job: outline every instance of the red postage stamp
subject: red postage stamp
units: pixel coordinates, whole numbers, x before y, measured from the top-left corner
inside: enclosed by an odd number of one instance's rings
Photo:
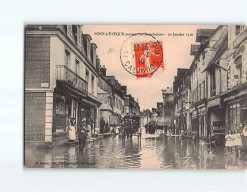
[[[120,53],[120,59],[124,68],[131,74],[135,76],[137,77],[135,78],[143,78],[152,77],[154,73],[155,72],[160,68],[164,69],[163,56],[162,42],[157,40],[153,35],[144,33],[136,33],[138,34],[134,34],[127,39],[126,40],[122,46]]]
[[[135,65],[136,73],[137,78],[148,77],[152,77],[153,73],[159,68],[165,69],[164,68],[162,50],[162,42],[155,41],[155,42],[136,43],[135,42],[134,47]]]

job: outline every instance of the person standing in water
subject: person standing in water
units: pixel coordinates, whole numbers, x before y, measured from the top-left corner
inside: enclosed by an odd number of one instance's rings
[[[79,148],[80,150],[81,148],[82,152],[85,147],[88,134],[89,131],[88,130],[86,126],[86,121],[84,120],[83,119],[80,125],[80,128],[78,132]]]

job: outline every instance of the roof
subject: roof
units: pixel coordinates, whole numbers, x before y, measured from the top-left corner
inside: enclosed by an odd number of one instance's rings
[[[202,42],[204,37],[204,39],[210,37],[211,35],[215,30],[216,29],[198,29],[197,31],[196,38],[196,42]]]
[[[228,33],[227,28],[222,34],[221,38],[217,41],[213,47],[214,48],[216,48],[216,51],[212,58],[209,62],[207,66],[202,72],[206,71],[208,69],[214,65],[216,65],[215,63],[222,54],[227,50],[228,46]]]

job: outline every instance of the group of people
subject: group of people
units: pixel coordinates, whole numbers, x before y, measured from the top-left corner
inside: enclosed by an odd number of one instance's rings
[[[89,131],[85,120],[82,120],[80,124],[80,127],[77,132],[79,144],[79,148],[83,150],[86,144],[86,142],[88,134],[90,131]]]
[[[136,116],[136,115],[134,112],[132,116],[130,116],[127,114],[124,118],[124,122],[122,130],[122,136],[125,140],[126,135],[128,140],[128,138],[132,139],[133,134],[137,132],[140,126],[140,117]]]
[[[105,133],[110,132],[110,126],[107,121],[106,123],[103,116],[100,121],[100,134],[101,134]]]
[[[176,125],[174,124],[169,124],[169,125],[166,123],[165,122],[164,129],[164,134],[169,135],[175,135],[186,136],[186,131],[187,133],[186,129],[186,125],[183,124],[183,125],[176,127]]]
[[[227,151],[230,152],[241,153],[241,148],[247,146],[247,122],[245,122],[244,127],[241,133],[241,130],[229,131],[228,132],[225,136],[225,142],[226,140],[225,146]],[[238,127],[241,128],[241,127],[242,126]]]
[[[76,131],[76,119],[74,118],[69,118],[67,121],[67,125],[69,133],[69,140],[71,144],[72,144],[76,143],[76,141],[78,138],[79,148],[82,149],[85,147],[87,138],[89,133],[93,131],[93,123],[91,119],[90,118],[87,122],[86,118],[82,119]]]
[[[157,130],[157,125],[155,121],[151,122],[150,122],[145,125],[146,134],[155,134],[155,133]]]
[[[132,138],[132,136],[136,131],[137,133],[139,126],[140,128],[140,119],[134,112],[131,116],[127,114],[123,119],[123,121],[118,125],[109,125],[107,121],[106,123],[103,117],[102,117],[100,121],[100,134],[106,133],[110,132],[116,134],[121,134],[124,139],[127,135],[127,138]]]

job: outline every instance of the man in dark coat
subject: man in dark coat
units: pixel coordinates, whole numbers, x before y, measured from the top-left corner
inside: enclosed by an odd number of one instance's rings
[[[87,137],[88,135],[88,131],[86,127],[86,122],[87,121],[83,120],[80,125],[80,128],[78,132],[79,148],[83,150],[86,144]]]
[[[167,130],[168,126],[167,123],[165,123],[164,128],[164,134],[167,134]]]
[[[172,127],[173,128],[173,132],[175,132],[172,134],[177,134],[176,129],[176,127],[174,123]]]
[[[148,126],[148,122],[145,126],[146,133],[147,135],[149,131]]]
[[[103,116],[100,121],[100,134],[103,134],[105,126],[105,121]]]

